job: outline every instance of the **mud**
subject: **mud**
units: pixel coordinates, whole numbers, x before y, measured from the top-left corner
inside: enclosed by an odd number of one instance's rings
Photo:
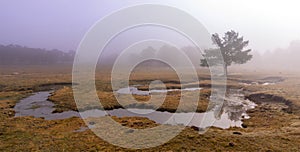
[[[293,104],[293,102],[282,97],[270,94],[260,93],[254,93],[256,94],[251,94],[246,96],[246,99],[248,99],[252,101],[257,104],[261,104],[265,103],[270,104],[279,104],[281,103],[286,105],[288,107],[281,109],[285,112],[288,113],[292,113],[299,112],[299,107]]]

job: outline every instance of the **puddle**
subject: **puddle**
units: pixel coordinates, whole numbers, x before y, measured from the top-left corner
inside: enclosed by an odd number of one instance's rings
[[[151,94],[152,93],[165,93],[173,91],[192,91],[201,90],[201,88],[192,88],[176,89],[166,89],[162,90],[164,89],[158,90],[160,89],[155,89],[147,91],[138,90],[136,87],[130,87],[126,88],[122,88],[116,91],[119,94],[128,94],[139,95],[143,95],[147,96]]]
[[[266,82],[266,83],[261,84],[263,85],[275,85],[275,83],[271,83]]]
[[[204,113],[196,113],[192,112],[186,113],[175,113],[155,111],[151,109],[117,109],[104,111],[98,109],[94,109],[81,112],[81,116],[83,119],[91,117],[100,117],[108,115],[120,117],[130,116],[145,117],[150,119],[160,124],[170,124],[174,125],[183,124],[187,126],[199,126],[206,113],[206,117],[214,117],[213,111],[209,111]],[[51,113],[55,110],[53,103],[47,100],[48,96],[50,96],[50,91],[37,93],[27,98],[23,99],[18,102],[14,108],[15,110],[15,117],[26,116],[42,117],[47,120],[51,120],[64,119],[72,117],[80,117],[79,113],[75,111],[68,111],[61,113]],[[225,129],[232,127],[242,127],[242,119],[248,119],[249,117],[246,113],[247,110],[255,107],[254,103],[248,100],[243,100],[243,95],[239,94],[234,94],[225,98],[226,102],[225,102],[223,107],[222,112],[218,120],[216,120],[213,126]],[[86,130],[87,128],[82,127],[82,128],[74,131],[76,132],[81,132]],[[197,90],[200,88],[189,88],[188,90]],[[192,121],[188,121],[191,117]],[[201,126],[204,128],[209,126]],[[90,128],[93,124],[89,125]],[[158,92],[155,89],[154,92]]]
[[[282,77],[274,76],[270,76],[272,77],[266,77],[262,79],[259,80],[263,83],[276,83],[283,82],[285,79]]]
[[[262,86],[274,85],[278,83],[283,82],[285,79],[281,77],[265,77],[265,78],[257,80],[257,82],[253,81],[248,80],[250,81],[244,80],[244,81],[239,83],[239,84],[247,86],[250,85],[264,85]]]
[[[82,117],[82,118],[95,117],[99,117],[107,115],[107,114],[112,116],[123,117],[145,117],[156,122],[156,123],[163,124],[179,125],[192,126],[200,126],[201,123],[204,117],[204,116],[209,117],[214,117],[214,113],[212,111],[204,113],[197,113],[193,112],[185,113],[174,113],[166,112],[154,111],[150,109],[117,109],[113,110],[107,111],[107,113],[101,110],[91,110],[83,112]],[[242,127],[242,118],[246,119],[249,118],[247,114],[242,111],[235,111],[231,113],[227,113],[229,112],[227,111],[221,115],[220,119],[216,120],[213,126],[218,128],[227,129],[231,127]],[[210,126],[203,126],[202,124],[202,128],[205,128]],[[149,114],[138,114],[141,113],[146,113],[149,112]],[[131,111],[135,111],[136,113],[131,112]],[[190,118],[192,118],[191,121],[190,120],[189,122]]]
[[[33,116],[39,118],[45,118],[46,120],[63,119],[69,118],[72,117],[77,117],[79,116],[78,112],[73,111],[69,111],[61,113],[51,113],[56,109],[52,107],[55,105],[50,101],[47,100],[48,96],[50,96],[51,91],[46,91],[44,92],[40,92],[36,93],[33,95],[19,101],[14,108],[15,112],[15,117],[24,116]]]

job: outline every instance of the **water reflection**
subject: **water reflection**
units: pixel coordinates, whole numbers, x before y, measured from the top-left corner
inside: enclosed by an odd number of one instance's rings
[[[53,103],[47,100],[47,99],[51,92],[40,92],[22,100],[16,104],[15,109],[15,117],[24,116],[44,117],[47,120],[64,119],[72,117],[80,117],[80,114],[83,119],[91,117],[101,117],[107,115],[115,116],[120,117],[131,117],[129,116],[145,117],[150,119],[160,124],[168,124],[177,125],[181,124],[187,126],[198,126],[202,128],[209,127],[205,124],[201,123],[204,117],[212,118],[208,120],[215,120],[213,111],[208,111],[204,113],[197,113],[193,112],[187,113],[175,113],[155,111],[151,109],[117,109],[105,111],[97,109],[88,110],[83,112],[79,113],[75,111],[68,111],[61,113],[51,113],[55,110]],[[225,102],[222,108],[219,118],[214,122],[213,126],[225,129],[232,127],[241,127],[242,123],[241,119],[248,119],[249,117],[246,113],[247,110],[255,107],[254,103],[248,100],[244,100],[243,95],[238,93],[228,95],[225,99]],[[187,90],[193,90],[196,88],[191,88]],[[148,114],[141,114],[143,113],[150,113]]]
[[[125,88],[122,88],[116,91],[119,94],[128,94],[139,95],[143,95],[147,96],[151,94],[152,93],[165,93],[173,91],[194,91],[201,90],[201,88],[192,88],[176,89],[153,89],[148,91],[138,90],[138,88],[134,87],[129,87]]]

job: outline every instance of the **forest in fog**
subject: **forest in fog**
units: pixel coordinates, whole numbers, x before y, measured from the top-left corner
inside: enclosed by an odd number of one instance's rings
[[[75,51],[63,51],[55,49],[51,50],[37,48],[33,48],[16,45],[0,45],[0,65],[38,65],[61,64],[72,64],[75,56]],[[250,53],[253,55],[253,59],[249,62],[242,66],[245,68],[266,69],[276,70],[274,69],[294,70],[298,70],[300,65],[299,59],[300,53],[300,41],[292,41],[287,48],[279,48],[271,51],[267,51],[263,53],[258,53],[258,51],[254,50]],[[165,56],[170,54],[174,48],[169,46],[162,46],[159,50],[152,49],[150,52],[148,47],[138,53],[129,55],[132,57],[137,57],[141,55],[145,55],[145,52],[155,55],[163,55]],[[200,58],[201,58],[192,53],[197,49],[189,46],[187,47],[183,47],[181,50],[185,52],[195,66],[200,65]],[[102,65],[112,65],[119,54],[112,54],[109,56],[100,58],[101,62],[98,62]],[[175,60],[180,60],[181,56],[172,54],[172,58]]]
[[[64,52],[56,49],[52,50],[41,49],[37,48],[33,48],[25,47],[17,45],[11,45],[3,46],[5,45],[0,45],[0,65],[43,65],[67,63],[72,63],[74,58],[75,53],[74,51]]]

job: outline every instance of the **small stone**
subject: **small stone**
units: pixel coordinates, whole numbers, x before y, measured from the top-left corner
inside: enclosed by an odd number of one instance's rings
[[[196,131],[200,131],[200,128],[195,126],[191,126],[191,130],[192,129]]]
[[[130,129],[125,132],[127,133],[133,133],[135,131],[132,129]]]
[[[229,146],[233,147],[234,145],[235,144],[231,142],[230,141]]]
[[[93,122],[89,122],[89,125],[95,125],[97,123]]]
[[[245,128],[249,127],[247,125],[243,123],[241,126],[244,128]]]

